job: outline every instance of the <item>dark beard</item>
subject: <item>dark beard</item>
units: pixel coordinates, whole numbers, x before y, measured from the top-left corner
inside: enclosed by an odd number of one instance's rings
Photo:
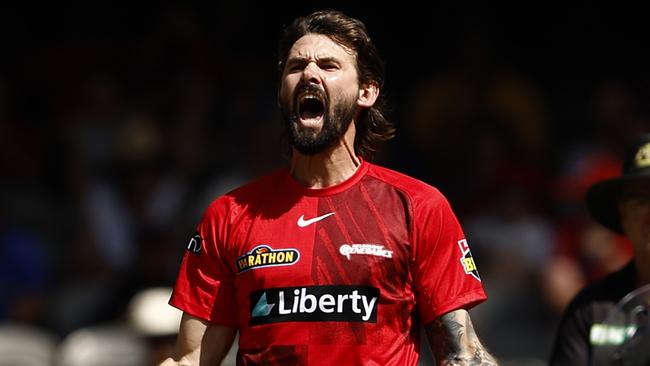
[[[281,101],[280,106],[281,111],[285,124],[285,130],[290,139],[292,145],[296,150],[305,155],[310,156],[318,154],[335,145],[338,140],[344,135],[356,113],[356,100],[349,101],[342,100],[331,109],[326,108],[323,117],[323,125],[320,131],[316,132],[309,129],[299,129],[300,117],[297,108],[290,109],[286,101]]]

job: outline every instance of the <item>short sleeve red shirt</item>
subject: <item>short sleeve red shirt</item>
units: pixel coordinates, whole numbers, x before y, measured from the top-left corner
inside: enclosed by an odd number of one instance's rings
[[[425,324],[452,310],[472,307],[486,298],[474,261],[462,230],[448,202],[438,190],[420,181],[363,161],[356,173],[343,183],[324,189],[307,189],[295,182],[286,169],[273,173],[218,198],[208,207],[184,256],[170,304],[188,313],[213,323],[239,328],[238,365],[416,365],[419,357],[419,323]]]

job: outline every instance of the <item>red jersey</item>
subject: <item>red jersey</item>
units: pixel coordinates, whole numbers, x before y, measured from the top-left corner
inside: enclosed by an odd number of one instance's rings
[[[191,315],[213,323],[239,328],[238,365],[416,365],[419,357],[419,322],[425,324],[450,311],[473,306],[486,298],[478,273],[462,230],[447,201],[438,190],[420,181],[363,161],[355,174],[343,183],[323,189],[307,189],[297,183],[285,169],[264,177],[220,197],[209,206],[188,246],[170,303]]]

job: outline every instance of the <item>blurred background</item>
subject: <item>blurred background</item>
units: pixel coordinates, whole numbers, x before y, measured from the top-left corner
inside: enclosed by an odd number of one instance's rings
[[[0,343],[27,338],[34,342],[20,365],[109,365],[68,357],[70,347],[89,350],[95,342],[130,345],[132,357],[122,365],[152,364],[165,353],[176,325],[150,328],[164,316],[168,288],[173,284],[182,253],[205,207],[218,196],[256,176],[287,164],[280,149],[281,121],[276,105],[276,45],[281,29],[295,17],[327,6],[364,20],[386,63],[388,80],[383,91],[388,97],[398,133],[377,155],[375,162],[429,182],[447,195],[465,229],[490,300],[472,311],[476,327],[490,350],[507,365],[542,365],[549,354],[556,325],[566,304],[581,286],[618,268],[631,257],[628,242],[594,223],[585,212],[582,199],[585,189],[595,181],[619,174],[622,151],[636,135],[649,131],[650,74],[645,13],[624,3],[600,5],[582,2],[573,5],[460,3],[428,4],[404,1],[395,3],[215,1],[210,3],[118,4],[111,3],[1,5],[0,14]],[[0,351],[16,355],[21,349],[9,345]],[[136,315],[143,313],[162,314],[153,320]],[[126,332],[141,342],[124,342]]]

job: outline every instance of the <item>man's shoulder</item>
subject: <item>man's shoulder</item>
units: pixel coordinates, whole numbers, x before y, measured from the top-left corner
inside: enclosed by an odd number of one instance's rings
[[[244,206],[248,203],[254,201],[271,194],[277,194],[279,187],[282,187],[287,175],[287,168],[282,168],[256,178],[214,199],[209,206],[209,210],[221,209],[233,206]]]
[[[576,296],[573,301],[573,306],[583,306],[595,303],[609,303],[616,304],[626,295],[634,289],[634,266],[631,262],[618,270],[611,273],[603,278],[584,287]]]
[[[599,324],[605,321],[609,318],[619,302],[623,298],[633,289],[634,285],[633,272],[630,264],[602,279],[586,286],[576,295],[567,308],[564,313],[562,322],[565,326],[561,326],[561,332],[568,332],[572,335],[575,327],[580,331],[583,337],[588,336],[590,328],[594,324]],[[564,334],[560,334],[561,337],[568,337]]]
[[[404,193],[413,199],[417,200],[424,199],[429,199],[437,197],[443,198],[443,194],[435,187],[419,179],[386,167],[373,164],[370,164],[368,175],[369,176],[385,183]]]
[[[281,168],[256,178],[226,193],[225,196],[236,197],[246,196],[259,193],[261,191],[268,191],[270,190],[277,191],[279,185],[286,179],[288,172],[287,168]]]

